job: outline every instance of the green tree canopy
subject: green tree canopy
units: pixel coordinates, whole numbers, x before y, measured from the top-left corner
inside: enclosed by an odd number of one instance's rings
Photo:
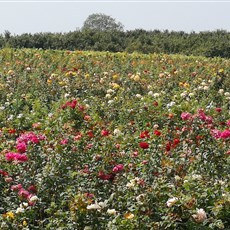
[[[88,16],[83,25],[82,29],[84,30],[88,29],[102,31],[109,31],[114,30],[119,31],[123,31],[124,26],[119,22],[118,22],[113,18],[110,16],[100,13],[96,13]]]

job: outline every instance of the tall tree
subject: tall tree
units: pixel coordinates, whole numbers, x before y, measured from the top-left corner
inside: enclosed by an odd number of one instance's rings
[[[124,26],[119,22],[118,22],[113,18],[110,16],[100,13],[96,13],[88,16],[83,25],[82,30],[91,29],[91,30],[104,31],[109,31],[114,30],[119,31],[123,31]]]

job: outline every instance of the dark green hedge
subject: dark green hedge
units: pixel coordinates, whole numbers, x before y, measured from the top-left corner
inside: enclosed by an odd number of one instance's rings
[[[25,48],[59,49],[76,50],[90,50],[101,51],[120,52],[161,53],[169,53],[167,54],[177,53],[189,55],[200,55],[210,57],[217,57],[230,58],[230,33],[224,30],[210,31],[195,33],[196,32],[187,33],[180,31],[178,32],[165,30],[165,31],[154,30],[152,31],[147,31],[140,29],[135,30],[122,32],[118,31],[109,31],[81,30],[65,33],[37,33],[33,34],[27,33],[20,35],[11,35],[7,30],[4,35],[0,35],[0,47]]]

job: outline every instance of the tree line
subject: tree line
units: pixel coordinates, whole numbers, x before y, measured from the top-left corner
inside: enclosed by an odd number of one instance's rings
[[[109,30],[98,30],[88,28],[64,33],[53,33],[49,32],[32,34],[30,33],[26,33],[19,35],[11,35],[10,31],[5,31],[5,33],[0,35],[0,48],[8,47],[15,48],[39,48],[44,49],[77,50],[107,51],[114,52],[126,52],[130,53],[135,52],[146,53],[164,53],[171,54],[200,55],[208,57],[217,57],[230,58],[230,33],[224,30],[208,31],[196,33],[196,32],[187,33],[182,31],[170,31],[166,30],[162,31],[158,30],[147,31],[142,29],[138,29],[129,31]]]

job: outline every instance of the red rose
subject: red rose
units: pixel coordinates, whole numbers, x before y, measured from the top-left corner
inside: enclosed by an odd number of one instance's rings
[[[149,148],[149,144],[146,142],[140,142],[139,145],[140,148],[144,149],[148,149]]]
[[[109,135],[109,131],[105,129],[104,128],[101,132],[101,135],[104,136],[108,136]]]
[[[27,189],[28,191],[33,193],[37,193],[37,189],[35,185],[30,185]]]
[[[88,131],[87,134],[89,138],[93,138],[94,136],[93,132],[92,131]]]
[[[216,108],[216,110],[215,108],[216,112],[221,112],[223,110],[220,108]]]
[[[154,106],[158,106],[158,102],[156,101],[154,101],[153,104]]]
[[[154,130],[154,135],[159,136],[161,135],[161,132],[158,130]]]
[[[144,131],[140,133],[140,138],[150,138],[149,131]]]
[[[171,143],[169,141],[166,145],[166,148],[165,148],[167,152],[169,152],[171,148]]]

